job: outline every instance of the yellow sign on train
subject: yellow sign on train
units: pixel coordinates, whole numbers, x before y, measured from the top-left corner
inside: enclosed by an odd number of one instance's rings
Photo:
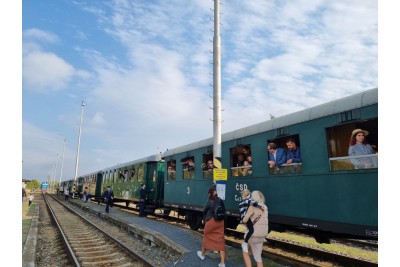
[[[213,177],[214,181],[223,180],[227,181],[227,169],[220,169],[214,168],[213,171]]]

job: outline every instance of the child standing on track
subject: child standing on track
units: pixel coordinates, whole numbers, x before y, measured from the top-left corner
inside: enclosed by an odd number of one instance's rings
[[[258,203],[258,202],[251,199],[251,193],[248,189],[244,189],[242,192],[242,203],[241,201],[239,205],[240,215],[240,224],[244,223],[243,222],[243,219],[246,213],[249,206],[253,206],[262,209],[262,205]],[[253,222],[249,219],[246,225],[248,230],[248,232],[243,243],[241,245],[244,252],[248,253],[248,247],[247,243],[251,236],[254,232]]]

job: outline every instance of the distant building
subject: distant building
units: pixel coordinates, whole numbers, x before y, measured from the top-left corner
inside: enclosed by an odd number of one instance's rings
[[[22,188],[25,188],[27,184],[27,183],[31,182],[31,180],[23,179],[22,180]]]

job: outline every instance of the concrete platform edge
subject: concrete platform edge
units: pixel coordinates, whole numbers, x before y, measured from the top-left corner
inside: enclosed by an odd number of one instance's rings
[[[39,209],[39,205],[36,205],[27,237],[27,238],[24,245],[22,257],[22,266],[27,267],[31,267],[36,266],[35,261],[36,263],[36,250],[38,231]]]

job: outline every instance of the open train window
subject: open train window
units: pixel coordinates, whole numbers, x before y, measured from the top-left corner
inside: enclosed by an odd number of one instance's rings
[[[186,180],[193,178],[194,178],[194,166],[195,168],[194,161],[194,157],[192,156],[188,156],[181,159],[183,175],[183,179]]]
[[[135,178],[135,173],[136,171],[134,166],[133,166],[130,173],[130,178],[131,182],[134,182]]]
[[[123,172],[123,182],[127,182],[128,180],[128,171],[126,168]]]
[[[144,174],[144,168],[143,166],[139,166],[138,171],[138,182],[143,182]]]
[[[281,174],[296,173],[300,173],[302,170],[302,163],[300,145],[299,139],[299,135],[291,135],[267,141],[268,162],[269,166],[269,171],[271,175]]]
[[[110,182],[115,183],[117,182],[117,171],[116,168],[113,172],[112,179],[112,181]]]
[[[378,168],[378,120],[377,118],[369,120],[354,122],[336,126],[326,129],[329,158],[330,171],[352,170],[357,169],[371,169]],[[356,135],[364,136],[359,145],[356,141]],[[349,149],[352,144],[357,143],[350,149]],[[352,137],[354,141],[350,141]]]
[[[214,167],[213,160],[213,153],[205,153],[207,154],[203,154],[203,161],[202,166],[203,174],[203,178],[208,178],[212,179],[213,177],[213,171]]]
[[[167,162],[167,179],[170,180],[176,180],[176,160],[172,160]]]
[[[122,170],[119,170],[118,175],[118,183],[120,183],[124,182],[124,174]]]
[[[252,163],[251,146],[249,145],[242,145],[231,148],[230,154],[231,164],[231,176],[233,177],[244,176],[248,176],[252,175]]]

